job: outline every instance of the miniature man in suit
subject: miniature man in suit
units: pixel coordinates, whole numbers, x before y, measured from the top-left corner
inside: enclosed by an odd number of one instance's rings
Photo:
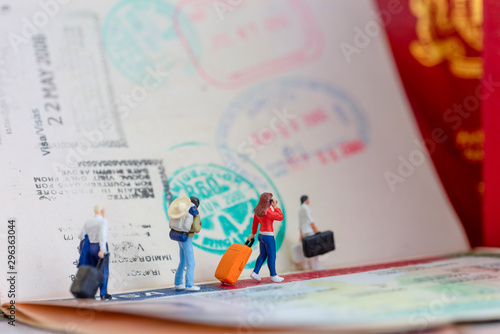
[[[103,259],[105,254],[108,250],[107,240],[108,222],[104,217],[104,207],[100,204],[94,205],[95,216],[86,221],[79,236],[80,241],[80,259],[77,267],[84,265],[97,266],[99,259]],[[109,262],[107,262],[103,272],[104,277],[100,287],[100,296],[102,300],[111,300],[113,296],[107,293],[107,288],[109,273]]]

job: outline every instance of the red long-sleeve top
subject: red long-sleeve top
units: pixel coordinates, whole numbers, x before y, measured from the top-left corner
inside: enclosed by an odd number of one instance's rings
[[[254,215],[253,223],[252,228],[252,234],[256,235],[259,223],[261,224],[260,231],[263,232],[274,232],[273,228],[273,224],[274,220],[281,221],[285,218],[280,208],[275,207],[274,211],[269,207],[266,211],[266,215],[261,217]]]

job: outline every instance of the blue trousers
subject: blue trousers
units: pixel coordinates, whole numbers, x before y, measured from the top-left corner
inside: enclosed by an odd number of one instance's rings
[[[78,268],[82,265],[87,265],[96,267],[99,260],[98,254],[100,250],[99,243],[90,243],[87,234],[80,244],[80,250],[81,250],[79,262],[77,266]],[[104,278],[100,286],[100,296],[102,297],[107,294],[107,289],[109,274],[109,260],[104,269],[103,274]],[[110,250],[109,249],[107,243],[106,245],[106,251]]]
[[[262,266],[267,258],[267,262],[271,276],[276,276],[275,264],[276,260],[276,249],[275,240],[274,236],[263,235],[259,234],[258,237],[260,252],[260,254],[256,261],[254,272],[258,274]]]
[[[178,242],[180,251],[180,260],[175,276],[175,285],[179,285],[183,284],[183,280],[184,268],[187,267],[185,277],[185,286],[190,287],[194,286],[194,270],[195,264],[193,248],[192,242],[193,238],[188,237],[185,242]]]

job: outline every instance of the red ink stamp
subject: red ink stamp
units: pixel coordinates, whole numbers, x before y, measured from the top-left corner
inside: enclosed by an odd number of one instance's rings
[[[322,34],[311,11],[304,0],[245,1],[224,16],[222,21],[213,0],[182,0],[174,13],[174,27],[193,64],[201,76],[212,85],[224,88],[234,88],[261,80],[314,61],[323,51],[324,42]],[[187,17],[194,27],[196,37],[189,31],[185,31],[185,25],[180,24],[181,17]]]

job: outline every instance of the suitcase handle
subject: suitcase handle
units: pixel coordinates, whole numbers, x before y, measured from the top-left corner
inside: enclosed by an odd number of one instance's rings
[[[109,260],[110,253],[109,252],[105,252],[104,254],[104,258],[99,260],[96,267],[100,272],[103,272],[105,267]]]
[[[246,240],[245,245],[246,245],[251,248],[252,247],[255,240],[255,238],[250,239],[252,240],[248,239]]]

